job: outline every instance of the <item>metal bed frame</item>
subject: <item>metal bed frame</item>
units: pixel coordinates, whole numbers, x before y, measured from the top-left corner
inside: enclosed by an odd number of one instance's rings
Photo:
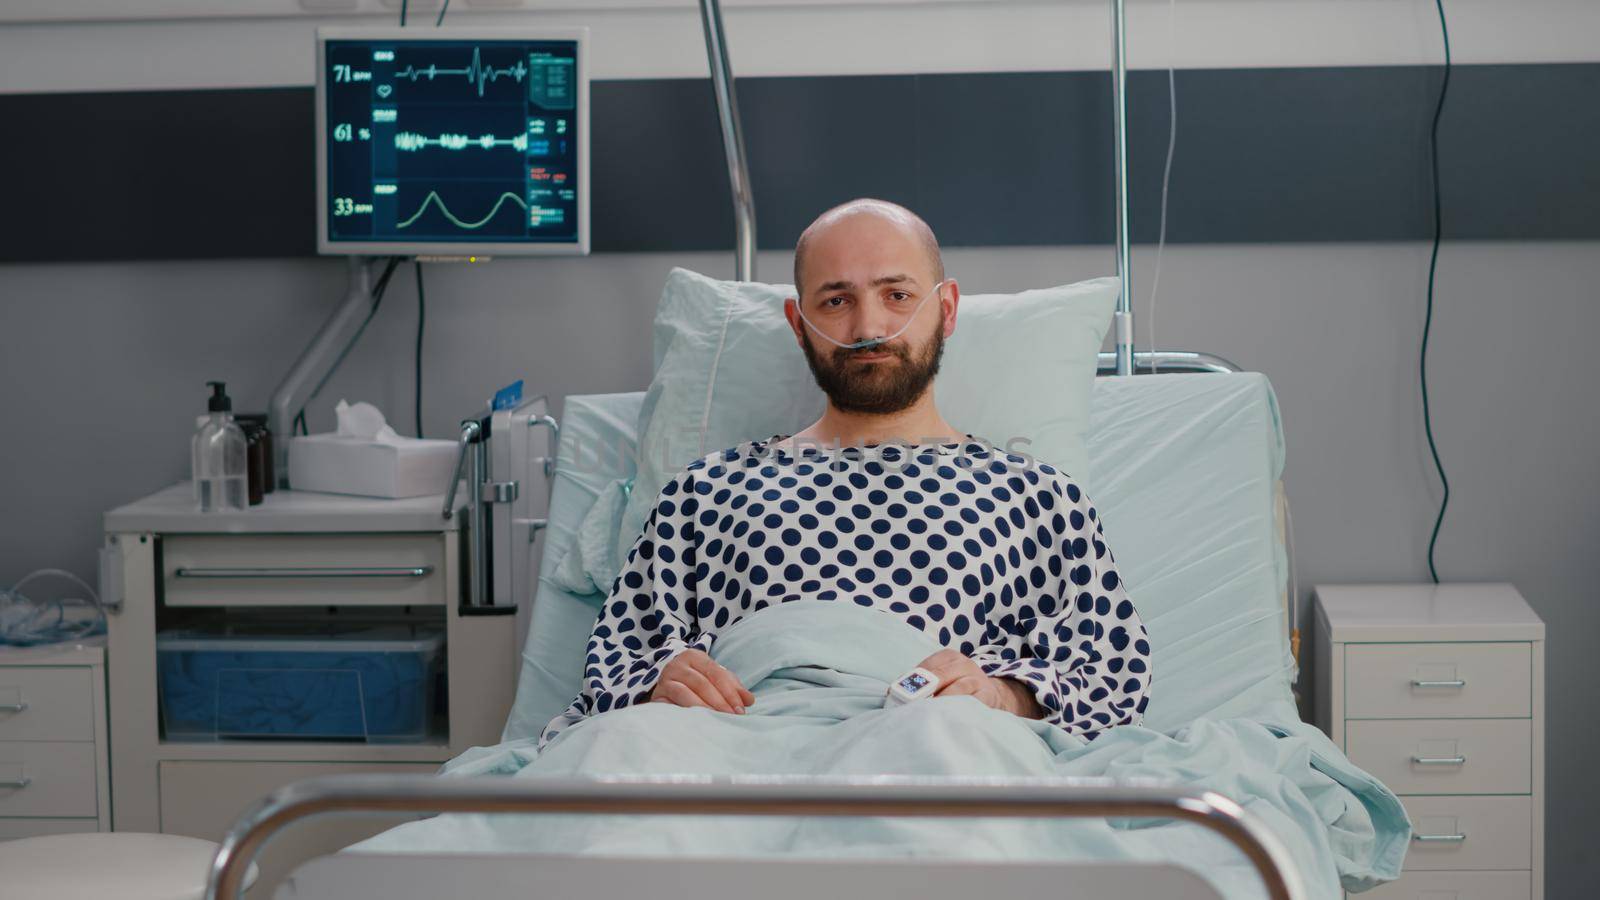
[[[430,776],[351,775],[312,779],[291,784],[262,799],[230,828],[212,863],[205,900],[238,900],[251,861],[274,834],[303,819],[335,814],[380,813],[568,813],[670,815],[989,817],[1151,817],[1189,821],[1219,834],[1247,857],[1272,900],[1298,900],[1305,895],[1297,872],[1279,841],[1233,801],[1215,792],[1103,779],[919,779],[889,776],[841,778],[680,776],[519,780],[501,779],[441,779]],[[1188,351],[1135,351],[1130,288],[1130,242],[1127,177],[1125,0],[1111,0],[1112,71],[1118,298],[1114,319],[1114,351],[1099,353],[1099,375],[1126,375],[1157,372],[1238,372],[1242,369],[1217,355]],[[756,269],[756,216],[741,123],[719,0],[700,0],[700,10],[734,210],[736,278],[751,281]],[[472,461],[471,496],[496,504],[516,497],[488,496],[490,462],[481,449]],[[539,407],[527,425],[550,425],[546,475],[552,466],[560,426]],[[364,297],[367,271],[353,266],[351,297]],[[486,572],[477,569],[473,596],[484,594]],[[530,544],[545,521],[525,519]],[[493,530],[495,543],[510,537],[508,528]],[[285,414],[288,406],[274,396],[274,413]],[[325,354],[339,339],[328,334]],[[1291,599],[1289,616],[1292,629],[1296,611]],[[470,437],[463,432],[463,460]]]
[[[1193,791],[1150,783],[1120,783],[1105,779],[922,779],[899,777],[828,779],[789,777],[685,777],[515,780],[499,778],[442,779],[429,776],[348,775],[313,779],[289,785],[261,800],[229,829],[212,863],[205,900],[238,900],[253,857],[276,832],[305,818],[342,813],[594,813],[598,814],[970,817],[1157,817],[1189,821],[1211,830],[1240,850],[1260,877],[1270,900],[1298,900],[1306,894],[1280,841],[1231,800],[1212,791]]]

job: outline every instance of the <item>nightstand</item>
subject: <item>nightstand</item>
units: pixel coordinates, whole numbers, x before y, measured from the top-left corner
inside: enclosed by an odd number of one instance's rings
[[[1374,776],[1399,795],[1414,828],[1402,878],[1359,896],[1383,900],[1447,896],[1464,900],[1540,900],[1543,896],[1544,810],[1544,624],[1511,584],[1453,584],[1445,585],[1318,585],[1314,595],[1316,722],[1357,766]]]
[[[107,831],[111,828],[104,637],[81,642],[33,647],[0,647],[0,840],[76,832]]]
[[[189,484],[181,484],[105,514],[108,549],[102,595],[107,601],[113,830],[171,834],[217,841],[251,804],[281,786],[307,778],[348,773],[427,774],[473,746],[496,743],[514,696],[518,659],[512,606],[488,615],[463,603],[464,515],[442,516],[442,496],[391,500],[280,490],[250,509],[199,514]],[[215,734],[171,733],[160,679],[161,637],[216,620],[260,627],[332,631],[339,616],[362,624],[396,622],[444,635],[442,677],[432,685],[441,707],[422,736],[390,740],[300,738],[247,731],[252,723],[221,716],[224,681],[214,675]],[[267,898],[298,861],[354,843],[401,819],[375,821],[359,817],[326,821],[280,836],[258,858],[262,878],[254,892]],[[347,669],[358,688],[339,701],[361,696],[360,673]]]

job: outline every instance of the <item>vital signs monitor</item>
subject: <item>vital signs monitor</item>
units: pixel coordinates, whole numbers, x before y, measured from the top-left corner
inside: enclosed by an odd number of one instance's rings
[[[317,31],[316,113],[319,252],[327,254],[469,256],[587,253],[589,249],[588,90],[585,29],[327,29]]]

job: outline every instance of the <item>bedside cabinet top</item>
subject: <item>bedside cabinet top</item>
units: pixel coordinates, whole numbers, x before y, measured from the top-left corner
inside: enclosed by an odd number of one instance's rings
[[[1544,624],[1512,584],[1503,583],[1464,583],[1456,584],[1379,584],[1317,585],[1314,589],[1315,614],[1329,642],[1444,641],[1532,641],[1544,639]]]
[[[223,533],[246,534],[392,532],[442,532],[459,530],[462,514],[445,519],[442,514],[443,495],[393,499],[362,497],[282,489],[266,495],[262,504],[247,509],[201,513],[196,509],[191,482],[182,482],[103,514],[106,532]],[[464,507],[466,500],[464,491],[456,501]]]
[[[33,666],[90,665],[103,664],[106,639],[103,635],[79,641],[23,647],[0,643],[0,666]]]

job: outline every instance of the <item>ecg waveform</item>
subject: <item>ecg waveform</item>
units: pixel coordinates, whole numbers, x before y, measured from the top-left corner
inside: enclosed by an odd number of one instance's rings
[[[500,147],[511,147],[519,151],[525,151],[528,147],[528,138],[526,133],[508,138],[500,138],[490,134],[473,137],[462,134],[442,133],[437,138],[409,132],[398,132],[395,136],[395,148],[401,151],[420,151],[432,146],[454,151],[476,147],[486,150],[490,150]]]
[[[450,221],[462,229],[473,230],[480,228],[492,220],[508,199],[520,205],[526,212],[528,205],[522,198],[511,192],[503,192],[488,213],[475,222],[466,222],[455,216],[447,207],[436,191],[430,191],[418,208],[410,217],[398,223],[397,228],[403,229],[408,227],[421,217],[430,204],[436,204],[443,215]]]
[[[524,61],[520,60],[513,66],[502,69],[484,66],[481,61],[480,48],[475,47],[468,67],[459,69],[439,68],[433,63],[423,69],[410,65],[394,74],[395,79],[407,79],[414,83],[420,78],[425,77],[432,81],[439,77],[463,76],[475,86],[478,96],[483,97],[486,84],[492,83],[502,77],[512,77],[519,83],[528,75],[528,68]]]

